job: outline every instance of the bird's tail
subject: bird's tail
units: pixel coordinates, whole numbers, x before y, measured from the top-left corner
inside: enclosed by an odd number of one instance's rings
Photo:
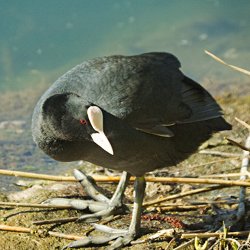
[[[229,130],[231,129],[231,125],[225,121],[223,117],[219,117],[208,120],[198,122],[181,124],[177,124],[171,127],[171,129],[175,135],[174,137],[170,138],[170,140],[173,140],[174,149],[173,153],[176,160],[178,162],[185,159],[189,155],[195,152],[201,144],[210,138],[213,133],[218,131]]]

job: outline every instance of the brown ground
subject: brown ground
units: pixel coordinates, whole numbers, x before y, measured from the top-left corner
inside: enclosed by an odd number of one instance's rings
[[[144,211],[142,218],[142,236],[138,239],[146,239],[151,235],[162,229],[174,228],[179,232],[187,232],[199,230],[215,230],[221,226],[223,220],[227,220],[238,206],[230,203],[237,201],[239,193],[239,187],[232,187],[217,190],[197,195],[189,196],[165,202],[165,204],[193,205],[199,203],[209,202],[214,203],[205,207],[181,211],[175,208],[171,210],[165,210],[161,208],[150,208]],[[46,231],[52,231],[83,236],[91,227],[89,223],[77,223],[55,224],[40,227],[32,225],[32,221],[78,216],[83,213],[75,210],[48,210],[33,208],[0,208],[0,216],[2,220],[1,225],[20,226],[34,229],[32,234],[7,232],[0,231],[0,249],[34,250],[60,249],[71,241],[47,235]],[[207,143],[203,145],[204,149],[232,153],[239,153],[243,152],[238,147],[230,145],[223,137],[229,137],[243,144],[249,132],[234,120],[235,115],[250,124],[249,112],[250,102],[249,88],[247,86],[244,94],[235,91],[228,94],[217,96],[217,99],[224,109],[227,120],[233,124],[233,130],[217,134]],[[150,175],[161,176],[198,177],[203,175],[235,173],[240,172],[241,158],[224,158],[217,156],[201,154],[197,153],[177,166],[150,173]],[[35,194],[28,198],[22,197],[22,191],[16,196],[4,194],[0,196],[1,201],[17,200],[19,202],[26,202],[39,203],[49,197],[85,195],[84,191],[77,185],[70,184],[63,188],[59,184],[31,182],[30,185],[36,185],[29,189],[28,195],[35,189]],[[0,105],[0,117],[5,117],[13,119],[23,113],[30,114],[34,103],[37,98],[33,93],[27,101],[22,93],[16,93],[11,96],[1,98],[1,103],[11,102],[7,109]],[[171,184],[148,183],[146,201],[202,187],[205,185]],[[180,239],[177,234],[175,237],[161,237],[155,242],[148,242],[127,247],[123,249],[173,249],[191,239]],[[245,218],[230,229],[232,231],[250,230],[250,200],[250,189],[247,187],[247,212]],[[126,214],[107,224],[114,227],[125,228],[130,224],[130,214]],[[221,249],[239,249],[233,247],[233,242],[226,236],[220,245]],[[132,183],[126,191],[126,203],[131,204],[133,188]],[[100,184],[110,196],[115,188],[115,184]],[[250,246],[243,247],[248,236],[240,238],[234,237],[241,245],[243,250]],[[110,174],[97,167],[93,172],[104,174]],[[182,249],[195,249],[194,243]],[[223,205],[215,205],[214,202],[225,201]],[[89,166],[82,166],[81,168],[89,171]],[[218,244],[213,249],[220,249]],[[105,249],[104,246],[97,249]],[[206,241],[202,239],[201,244]]]

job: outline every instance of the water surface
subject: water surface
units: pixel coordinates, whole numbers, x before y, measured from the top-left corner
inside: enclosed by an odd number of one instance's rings
[[[43,91],[47,87],[63,73],[75,65],[87,59],[99,56],[115,54],[124,54],[129,55],[153,51],[166,51],[174,53],[182,63],[182,68],[185,73],[203,84],[209,82],[217,86],[237,83],[246,80],[245,76],[219,64],[205,54],[204,49],[209,50],[230,63],[249,69],[250,65],[250,1],[246,0],[178,0],[174,1],[168,0],[107,0],[103,1],[95,0],[45,0],[41,1],[27,0],[23,1],[13,0],[8,1],[0,0],[0,89],[1,93],[0,122],[18,119],[26,122],[22,132],[18,132],[14,129],[0,129],[0,168],[4,168],[42,172],[60,173],[64,168],[58,168],[58,164],[37,150],[32,141],[30,130],[30,119],[35,100]],[[6,186],[12,179],[0,177],[0,186]],[[20,91],[19,100],[13,99],[11,92]]]

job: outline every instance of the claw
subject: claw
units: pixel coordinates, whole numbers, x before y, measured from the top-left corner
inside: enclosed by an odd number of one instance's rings
[[[72,242],[63,248],[63,250],[69,248],[77,248],[89,246],[94,245],[102,245],[107,243],[115,239],[120,236],[112,235],[114,236],[97,236],[93,237],[89,236],[79,240]]]
[[[117,238],[111,245],[111,246],[106,249],[108,250],[112,250],[119,249],[124,246],[128,245],[134,238],[132,235],[128,234],[122,237]]]
[[[95,213],[109,208],[108,204],[103,202],[99,202],[91,200],[70,199],[65,198],[51,198],[53,199],[49,199],[43,202],[43,204],[57,205],[66,206],[70,206],[75,209],[79,210],[83,210],[88,209],[92,212]]]
[[[112,235],[106,236],[89,236],[79,240],[72,242],[63,248],[62,250],[64,250],[68,248],[76,248],[85,247],[93,245],[103,245],[111,241],[115,240],[109,247],[105,249],[111,250],[118,249],[123,246],[128,245],[134,238],[132,235],[128,234],[126,234],[125,236],[121,236],[124,235],[124,232],[125,231],[128,233],[128,231],[126,230],[120,230],[123,231],[123,232],[122,234],[121,233],[117,234],[116,233]]]
[[[76,248],[85,247],[93,245],[103,245],[111,241],[115,240],[110,246],[105,249],[111,250],[118,249],[119,249],[123,246],[129,245],[128,244],[134,239],[134,235],[130,234],[128,230],[118,229],[114,229],[104,225],[97,224],[93,224],[94,227],[99,231],[105,232],[110,234],[107,236],[89,236],[79,240],[72,242],[63,248],[63,250],[67,249],[68,248]]]
[[[92,224],[95,229],[99,231],[106,232],[104,233],[117,234],[123,235],[129,232],[127,231],[129,230],[123,229],[116,229],[103,225],[94,223]]]
[[[78,221],[93,219],[97,219],[105,217],[112,216],[118,212],[123,211],[126,207],[122,202],[124,192],[130,178],[130,174],[126,172],[123,172],[121,179],[115,192],[112,198],[108,199],[105,195],[101,193],[93,180],[82,172],[78,170],[74,170],[74,174],[76,178],[81,184],[85,189],[89,196],[93,198],[96,201],[90,200],[69,199],[63,198],[58,198],[50,199],[44,202],[45,204],[62,205],[69,206],[76,209],[83,210],[88,209],[94,214],[86,214],[81,216]],[[141,205],[135,205],[134,206],[136,207],[135,212],[136,212],[130,226],[129,230],[117,229],[113,229],[109,227],[102,225],[94,224],[95,229],[102,231],[109,234],[108,236],[95,236],[93,237],[89,236],[73,242],[64,247],[63,249],[72,248],[78,248],[87,246],[92,245],[102,245],[111,241],[115,240],[113,244],[109,247],[112,249],[129,244],[133,239],[135,235],[133,232],[138,229],[138,218],[140,217],[140,213]],[[138,200],[140,204],[141,204],[141,200]],[[143,192],[140,193],[143,195]]]

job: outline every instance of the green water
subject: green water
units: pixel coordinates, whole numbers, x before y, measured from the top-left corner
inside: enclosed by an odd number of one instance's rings
[[[233,78],[242,76],[220,65],[204,54],[203,50],[207,49],[231,63],[249,69],[250,47],[250,0],[131,0],[47,0],[40,1],[36,0],[12,0],[8,1],[0,0],[0,90],[21,89],[35,86],[44,82],[48,83],[55,80],[63,72],[86,59],[98,56],[114,54],[133,54],[151,51],[167,51],[175,53],[182,62],[184,72],[200,81],[208,78],[229,79]]]
[[[65,164],[55,162],[39,150],[32,140],[30,125],[32,110],[42,88],[46,88],[62,74],[75,65],[87,59],[99,56],[115,54],[124,54],[128,55],[153,51],[166,51],[174,53],[182,63],[182,68],[185,73],[203,84],[207,82],[216,85],[237,84],[240,80],[245,81],[249,78],[222,65],[205,55],[204,49],[209,50],[232,64],[250,69],[250,0],[99,0],[0,0],[0,90],[1,94],[0,105],[0,126],[3,121],[19,120],[27,122],[21,133],[18,129],[0,129],[0,168],[15,170],[60,174],[65,171],[68,167],[75,168],[75,163]],[[0,176],[0,190],[9,191],[15,188],[12,183],[16,181],[15,178]],[[20,94],[13,96],[14,90],[18,90]]]

